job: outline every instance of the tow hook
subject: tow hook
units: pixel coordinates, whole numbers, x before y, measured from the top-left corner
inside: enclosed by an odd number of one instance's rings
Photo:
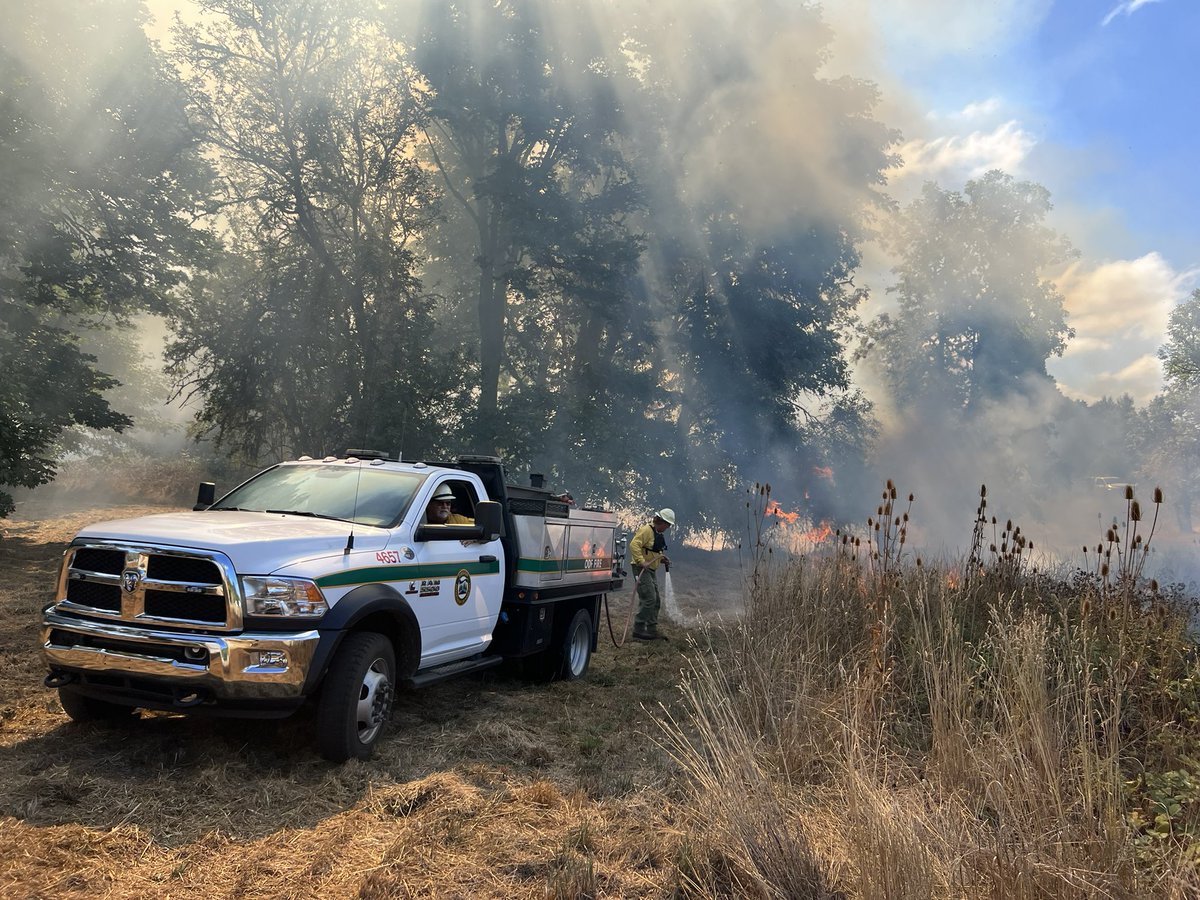
[[[73,683],[77,681],[77,676],[73,673],[58,671],[52,671],[45,677],[44,682],[45,686],[49,688],[59,688]]]

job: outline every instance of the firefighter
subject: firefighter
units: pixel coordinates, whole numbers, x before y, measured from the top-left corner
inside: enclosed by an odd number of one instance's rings
[[[675,514],[671,508],[663,508],[654,514],[652,521],[637,530],[630,544],[630,551],[633,570],[637,583],[638,608],[634,621],[632,637],[638,640],[648,641],[658,639],[657,620],[661,601],[657,579],[657,569],[661,565],[669,572],[670,562],[664,537],[665,531],[675,524]]]
[[[437,488],[427,507],[426,518],[427,524],[438,525],[474,525],[474,519],[452,512],[451,507],[456,496],[448,485],[444,484]]]

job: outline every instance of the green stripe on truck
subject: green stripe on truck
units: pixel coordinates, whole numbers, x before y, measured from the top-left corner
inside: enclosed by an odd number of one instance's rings
[[[472,576],[498,574],[500,570],[498,561],[487,562],[466,561],[437,564],[418,564],[366,567],[334,573],[317,578],[316,582],[319,587],[336,587],[361,584],[450,577],[456,576],[460,571],[465,570]]]

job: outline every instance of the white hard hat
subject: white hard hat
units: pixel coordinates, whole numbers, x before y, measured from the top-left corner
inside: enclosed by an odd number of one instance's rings
[[[656,517],[664,521],[669,525],[673,526],[675,523],[675,514],[673,510],[669,508],[664,508],[655,513]]]
[[[437,501],[446,500],[453,501],[455,497],[454,493],[448,485],[444,484],[437,488],[432,498],[432,501]]]

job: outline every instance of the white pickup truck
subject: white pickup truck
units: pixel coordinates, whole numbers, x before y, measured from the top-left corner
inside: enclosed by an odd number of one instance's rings
[[[621,587],[622,546],[613,512],[576,507],[541,488],[507,485],[502,463],[493,457],[461,457],[449,464],[403,463],[369,451],[349,451],[346,456],[290,461],[268,468],[215,501],[212,486],[203,484],[194,510],[100,523],[81,530],[64,553],[55,600],[44,609],[41,637],[49,687],[57,688],[64,709],[73,720],[126,717],[140,708],[239,716],[287,716],[312,698],[316,705],[316,741],[321,754],[334,761],[369,757],[389,718],[395,691],[520,658],[545,677],[578,678],[586,672],[595,645],[602,596]],[[428,502],[447,487],[454,494],[453,519],[471,524],[432,525],[425,520]]]

